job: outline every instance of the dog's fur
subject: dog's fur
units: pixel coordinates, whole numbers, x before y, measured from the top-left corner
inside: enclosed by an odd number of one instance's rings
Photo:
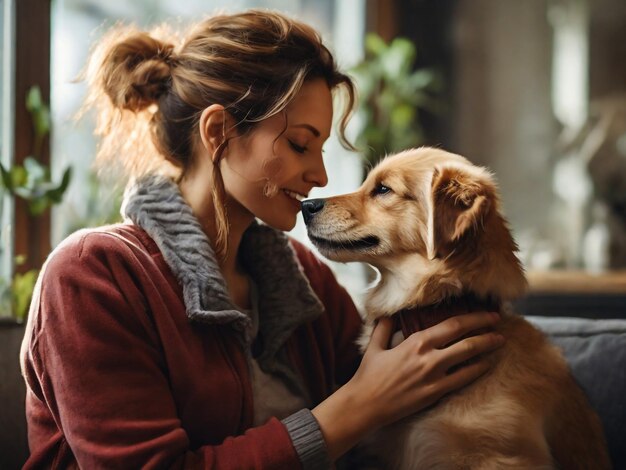
[[[307,220],[308,234],[322,254],[333,260],[367,262],[381,272],[366,301],[367,323],[412,306],[433,304],[453,296],[470,293],[480,297],[506,302],[522,295],[527,287],[523,270],[515,254],[517,248],[501,212],[497,188],[492,175],[464,158],[438,149],[419,148],[385,158],[372,172],[357,192],[324,200],[324,207]],[[521,317],[505,310],[496,330],[507,338],[506,345],[486,357],[493,362],[489,372],[468,386],[443,398],[436,406],[377,432],[370,447],[382,461],[384,468],[409,469],[482,469],[523,468],[604,469],[610,467],[601,423],[572,377],[559,351],[549,343],[543,334]],[[371,328],[365,330],[363,343],[367,344]]]

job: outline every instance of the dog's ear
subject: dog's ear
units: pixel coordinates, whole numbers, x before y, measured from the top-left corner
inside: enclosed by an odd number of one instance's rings
[[[432,181],[433,222],[433,254],[437,257],[444,257],[451,253],[465,237],[470,237],[482,229],[484,219],[491,206],[492,190],[478,178],[460,169],[447,167],[435,170]]]

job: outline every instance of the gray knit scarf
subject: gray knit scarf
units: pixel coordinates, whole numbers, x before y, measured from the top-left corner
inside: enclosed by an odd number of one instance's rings
[[[122,206],[122,215],[143,229],[156,243],[170,269],[182,287],[186,311],[190,321],[214,324],[230,324],[237,331],[248,355],[251,343],[251,320],[232,303],[210,242],[188,204],[183,198],[176,183],[169,178],[158,175],[149,175],[138,180],[127,188]],[[245,233],[241,242],[239,255],[242,264],[257,286],[259,294],[259,334],[264,342],[261,354],[257,359],[262,369],[266,372],[283,376],[292,390],[302,394],[302,387],[287,362],[283,345],[297,327],[318,317],[323,312],[323,307],[304,274],[286,235],[270,227],[254,222]]]

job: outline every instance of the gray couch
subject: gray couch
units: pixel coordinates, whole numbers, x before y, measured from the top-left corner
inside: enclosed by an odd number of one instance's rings
[[[571,368],[573,375],[587,394],[591,404],[598,414],[603,424],[612,461],[615,470],[626,469],[626,320],[610,319],[600,320],[560,317],[537,317],[529,316],[528,319],[548,334],[554,343],[560,346]],[[624,315],[626,315],[626,305],[624,305]]]

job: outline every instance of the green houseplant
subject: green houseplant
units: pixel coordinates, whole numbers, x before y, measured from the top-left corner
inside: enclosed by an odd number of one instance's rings
[[[34,216],[40,216],[52,205],[60,202],[71,181],[71,167],[66,168],[59,184],[52,183],[50,168],[41,164],[39,160],[44,142],[50,131],[50,114],[49,107],[43,102],[39,87],[32,87],[27,94],[26,105],[32,119],[34,133],[33,154],[25,158],[23,165],[16,165],[6,168],[0,164],[0,199],[17,197],[27,201],[29,212]],[[11,279],[0,278],[0,317],[11,318],[18,322],[23,322],[26,316],[39,269],[33,269],[22,273],[15,273]],[[25,262],[24,257],[16,257],[14,265],[18,266]],[[0,227],[0,231],[4,231],[6,227]]]
[[[357,132],[355,140],[356,145],[362,152],[366,165],[373,165],[383,155],[423,144],[425,137],[419,114],[421,110],[437,113],[441,111],[441,102],[436,98],[442,87],[442,81],[438,73],[431,69],[415,69],[416,48],[412,41],[405,38],[396,38],[387,44],[380,36],[372,33],[365,37],[365,58],[350,71],[355,76],[359,97],[359,104],[356,112]]]

